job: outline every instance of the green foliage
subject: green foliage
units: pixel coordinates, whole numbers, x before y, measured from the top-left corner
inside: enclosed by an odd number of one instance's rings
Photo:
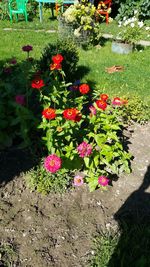
[[[134,16],[132,18],[126,19],[124,17],[123,21],[119,21],[119,24],[120,30],[117,36],[117,38],[118,38],[122,39],[120,40],[127,43],[131,43],[133,44],[140,40],[142,36],[143,28],[144,25],[143,22],[138,20],[138,17]]]
[[[10,243],[6,243],[2,242],[1,244],[0,242],[0,263],[2,264],[1,266],[9,267],[16,266],[17,263],[18,265],[18,257],[16,252],[16,248],[11,244]]]
[[[66,189],[70,187],[72,178],[72,172],[65,169],[64,168],[59,170],[58,172],[54,174],[46,171],[42,161],[37,167],[26,174],[26,178],[27,184],[32,190],[36,190],[40,193],[47,194],[51,192],[59,193],[58,192],[62,193],[67,190]]]
[[[0,3],[0,20],[4,20],[9,18],[8,5],[8,1],[6,0],[1,0]]]
[[[114,107],[110,105],[104,112],[97,108],[97,112],[95,116],[91,117],[89,127],[90,132],[87,135],[89,139],[90,143],[92,143],[93,148],[95,148],[93,153],[90,158],[86,164],[86,168],[88,169],[87,182],[89,183],[90,191],[93,191],[98,186],[98,176],[105,175],[108,177],[115,174],[118,175],[124,172],[130,173],[129,162],[131,155],[125,151],[122,142],[121,137],[119,134],[119,130],[122,131],[123,127],[123,122],[122,118],[125,111],[126,113],[126,107],[123,106],[119,107]]]
[[[93,244],[94,242],[93,248],[94,254],[90,262],[89,267],[107,267],[113,253],[118,242],[119,236],[119,234],[115,235],[114,233],[114,235],[110,233],[102,233],[102,232],[94,239]]]
[[[11,59],[4,64],[3,63],[2,70],[0,76],[1,77],[0,88],[0,92],[1,96],[0,101],[0,148],[10,147],[14,143],[21,148],[31,145],[31,138],[34,128],[35,130],[36,119],[31,108],[29,107],[30,103],[29,102],[29,98],[31,95],[31,91],[28,90],[29,82],[30,72],[33,67],[31,61],[25,60],[20,66],[15,59]],[[16,101],[16,95],[22,95],[24,99],[24,103],[19,105]],[[14,60],[15,64],[12,63]]]
[[[28,14],[30,18],[31,18],[35,17],[38,11],[38,3],[36,1],[32,0],[28,0],[27,9]]]
[[[143,101],[140,96],[136,95],[126,95],[125,98],[128,99],[128,107],[123,115],[125,121],[129,122],[130,121],[134,121],[139,123],[142,124],[146,122],[150,119],[150,107],[147,102]]]
[[[66,77],[65,77],[67,81],[70,81],[72,77],[73,77],[77,67],[77,65],[79,58],[78,51],[76,46],[69,38],[68,40],[64,39],[66,40],[59,40],[55,43],[49,43],[44,49],[42,53],[42,55],[39,61],[38,60],[38,65],[39,67],[43,72],[48,70],[51,62],[52,62],[52,56],[58,54],[62,54],[62,55],[64,58],[64,60],[62,64],[62,68],[66,75]]]
[[[148,19],[150,18],[150,1],[148,0],[133,0],[135,1],[126,0],[123,4],[121,0],[120,3],[120,8],[118,10],[119,14],[117,15],[117,19],[123,19],[123,17],[127,17],[128,18],[133,16],[134,15],[134,11],[137,10],[139,14],[139,18],[143,20]]]
[[[94,243],[93,247],[94,251],[94,255],[92,257],[90,262],[89,267],[114,267],[119,266],[124,267],[129,266],[127,267],[132,267],[134,261],[134,266],[141,267],[146,267],[150,265],[149,251],[150,243],[150,235],[149,224],[145,222],[132,224],[132,222],[122,222],[122,226],[120,230],[116,234],[112,229],[111,232],[106,231],[105,233],[101,233],[94,239]]]
[[[71,85],[68,87],[63,80],[65,76],[62,70],[52,70],[47,78],[47,71],[46,74],[47,84],[45,88],[40,91],[40,104],[43,108],[43,113],[50,107],[55,114],[55,117],[49,118],[44,115],[43,114],[41,122],[38,127],[45,147],[48,154],[55,154],[63,160],[63,167],[74,170],[78,165],[78,169],[85,172],[86,176],[85,180],[89,185],[91,191],[95,190],[99,185],[98,182],[98,177],[102,175],[106,175],[110,177],[115,174],[118,175],[123,172],[130,173],[129,162],[131,155],[124,150],[121,137],[119,133],[123,128],[123,122],[122,118],[126,108],[124,105],[117,106],[113,106],[109,100],[108,105],[106,110],[97,107],[95,102],[93,105],[96,112],[95,116],[91,114],[89,108],[93,99],[90,89],[84,95],[80,90],[80,85]],[[78,146],[84,142],[92,146],[92,154],[88,156],[80,156],[78,152]],[[78,120],[68,119],[63,115],[69,108],[73,108],[73,112],[77,112],[78,116]],[[88,84],[83,84],[83,87],[87,88]]]
[[[9,19],[9,13],[8,4],[8,0],[1,0],[0,3],[0,20],[4,20]],[[31,19],[32,18],[35,16],[36,16],[37,9],[38,7],[38,3],[33,0],[28,0],[27,7],[27,12]],[[15,0],[14,1],[14,3],[11,5],[14,5],[15,8],[15,1]]]

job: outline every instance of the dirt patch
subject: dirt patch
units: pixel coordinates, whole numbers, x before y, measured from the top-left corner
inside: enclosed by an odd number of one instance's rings
[[[117,182],[113,182],[113,186],[109,186],[107,191],[103,192],[100,190],[90,193],[86,185],[68,192],[62,195],[56,194],[50,194],[46,197],[35,192],[32,192],[26,187],[24,175],[20,174],[8,183],[0,188],[0,216],[1,220],[0,233],[0,239],[2,243],[7,242],[14,244],[18,255],[17,261],[15,266],[28,267],[44,267],[48,266],[53,267],[88,267],[88,261],[92,254],[92,240],[94,235],[105,227],[108,229],[117,227],[117,223],[114,219],[115,214],[122,210],[125,204],[125,209],[134,212],[138,197],[140,191],[142,197],[144,192],[150,193],[149,185],[150,175],[146,170],[150,164],[150,124],[142,125],[134,124],[134,131],[131,135],[129,145],[130,152],[134,155],[134,159],[132,163],[133,172],[129,175],[122,175]],[[143,205],[139,208],[150,216],[150,207],[142,201]],[[6,172],[6,165],[1,162],[1,172],[3,179]],[[130,198],[135,191],[137,193],[134,198]],[[146,186],[141,187],[142,183]],[[146,179],[143,183],[144,176]],[[149,196],[146,200],[149,201]]]

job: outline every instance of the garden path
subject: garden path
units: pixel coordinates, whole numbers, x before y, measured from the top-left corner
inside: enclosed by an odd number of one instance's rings
[[[144,46],[150,46],[150,41],[140,40],[137,44]],[[58,31],[56,30],[47,30],[42,29],[38,30],[34,30],[35,32],[39,32],[54,33]],[[28,29],[22,29],[8,28],[3,28],[4,31],[21,31],[25,30],[25,31]],[[102,38],[103,37],[107,39],[112,39],[110,40],[114,39],[113,35],[111,34],[102,34]],[[29,29],[30,31],[32,30],[30,29]]]
[[[29,267],[44,267],[48,266],[53,267],[87,267],[89,257],[93,254],[92,245],[92,238],[95,234],[103,229],[117,229],[117,223],[114,218],[114,214],[119,210],[130,196],[141,186],[145,174],[150,163],[150,123],[143,125],[135,124],[125,133],[130,137],[129,142],[129,151],[133,154],[134,158],[132,162],[132,173],[128,175],[122,175],[118,181],[113,182],[113,186],[109,186],[107,191],[97,190],[91,194],[86,185],[62,195],[56,194],[51,194],[47,196],[43,196],[35,192],[32,192],[26,187],[23,174],[20,174],[0,189],[0,214],[1,218],[0,235],[0,241],[4,243],[7,242],[16,246],[17,253],[14,256],[14,262],[19,262],[14,266]],[[1,161],[1,174],[6,165]],[[133,212],[136,204],[136,200],[130,208]],[[150,188],[144,188],[146,191],[150,193]],[[145,211],[150,214],[150,204],[149,209]]]

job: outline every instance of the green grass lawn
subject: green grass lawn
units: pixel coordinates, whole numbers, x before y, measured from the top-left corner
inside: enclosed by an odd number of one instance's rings
[[[150,49],[146,48],[140,52],[135,50],[133,53],[126,55],[122,55],[111,52],[111,42],[107,42],[106,44],[99,49],[95,47],[88,51],[80,50],[80,64],[89,68],[91,70],[85,75],[84,80],[88,80],[96,82],[96,85],[99,92],[103,91],[111,94],[114,93],[123,95],[127,93],[138,93],[141,97],[146,98],[150,96],[150,88],[149,83],[150,85],[149,66],[149,55]],[[105,72],[105,68],[114,65],[119,65],[124,66],[124,71],[116,73],[109,74]]]
[[[82,79],[84,81],[89,81],[95,85],[98,93],[103,91],[113,95],[115,94],[124,95],[128,93],[133,94],[138,93],[143,99],[149,100],[150,91],[149,58],[149,54],[150,48],[146,48],[140,51],[134,51],[134,53],[127,55],[121,55],[115,54],[111,52],[111,42],[107,41],[103,46],[99,47],[94,47],[88,50],[79,49],[79,53],[80,57],[79,64],[88,69],[88,71]],[[23,45],[29,44],[33,46],[33,50],[30,54],[30,56],[35,58],[35,60],[39,58],[44,47],[49,43],[54,42],[57,38],[57,32],[48,33],[44,31],[38,31],[33,30],[36,24],[29,22],[27,25],[25,22],[18,22],[13,24],[12,28],[16,28],[16,25],[25,25],[29,29],[5,30],[2,29],[5,28],[3,22],[0,26],[0,33],[2,38],[0,40],[0,60],[6,60],[9,58],[16,57],[19,61],[25,59],[26,55],[21,49]],[[124,70],[125,71],[111,74],[105,73],[105,68],[114,65],[120,65],[124,66]],[[56,28],[56,22],[58,21],[54,20],[49,28],[52,29]],[[9,23],[9,29],[11,26],[10,21]]]

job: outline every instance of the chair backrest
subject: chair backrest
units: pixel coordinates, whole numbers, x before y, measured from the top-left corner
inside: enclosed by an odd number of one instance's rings
[[[28,0],[16,0],[17,8],[18,10],[23,9],[23,10],[26,9],[26,5]]]

